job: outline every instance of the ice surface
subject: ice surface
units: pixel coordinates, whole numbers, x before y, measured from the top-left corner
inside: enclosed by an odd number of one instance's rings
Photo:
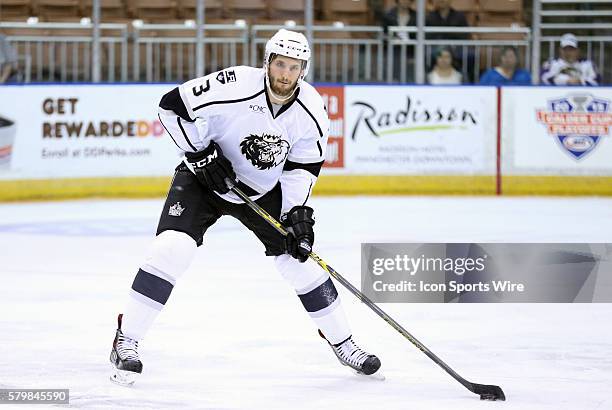
[[[192,266],[178,284],[166,308],[142,345],[145,373],[132,389],[110,383],[108,356],[117,318],[132,280],[150,242],[162,204],[161,200],[143,200],[0,204],[0,388],[69,388],[73,408],[138,409],[455,409],[612,409],[612,341],[611,304],[385,304],[380,306],[469,381],[502,386],[508,402],[481,402],[444,372],[338,284],[357,342],[381,358],[387,381],[367,380],[340,366],[330,349],[322,342],[296,296],[277,273],[253,235],[225,217],[208,232]],[[389,197],[314,198],[311,202],[317,211],[317,252],[347,279],[359,286],[360,242],[491,242],[612,242],[612,200],[591,198]]]

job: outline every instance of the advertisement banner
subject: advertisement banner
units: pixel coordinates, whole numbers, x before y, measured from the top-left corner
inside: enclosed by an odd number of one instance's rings
[[[346,86],[345,91],[345,161],[347,169],[353,174],[422,174],[471,174],[494,175],[496,154],[497,92],[495,87],[429,87],[407,86]]]
[[[316,89],[321,94],[329,116],[330,122],[330,133],[327,146],[326,155],[326,160],[323,167],[330,168],[344,168],[344,86],[317,86]]]
[[[502,89],[502,125],[504,174],[525,174],[536,173],[546,175],[607,175],[612,174],[612,138],[609,131],[612,126],[612,88],[558,87],[508,87]]]
[[[176,148],[167,136],[157,117],[157,107],[160,97],[173,86],[165,85],[61,86],[57,85],[9,86],[0,88],[0,99],[4,102],[0,110],[0,179],[36,179],[89,177],[170,176],[179,159]]]

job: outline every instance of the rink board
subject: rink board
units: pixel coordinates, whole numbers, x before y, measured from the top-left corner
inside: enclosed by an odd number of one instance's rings
[[[612,89],[607,87],[507,87],[501,89],[501,130],[500,171],[502,193],[512,195],[612,195],[612,138],[609,131],[612,126]]]
[[[364,194],[381,195],[439,194],[448,195],[468,195],[472,194],[487,195],[495,194],[495,177],[489,176],[373,176],[325,175],[320,177],[314,190],[314,195],[360,195]],[[0,200],[7,201],[60,199],[96,197],[120,198],[140,198],[166,196],[171,179],[167,177],[156,178],[92,178],[0,181]]]
[[[314,191],[314,195],[399,195],[496,195],[496,178],[492,176],[337,176],[325,175],[320,177]],[[0,201],[37,200],[98,197],[117,198],[137,198],[158,197],[166,195],[171,178],[160,177],[156,178],[100,178],[0,181]],[[526,177],[508,176],[502,178],[503,195],[591,195],[612,196],[612,177]]]
[[[612,143],[609,132],[612,121],[612,89],[603,87],[595,89],[559,87],[434,87],[374,85],[330,85],[317,87],[327,105],[331,123],[325,165],[314,192],[319,195],[403,194],[612,195]],[[180,158],[156,117],[156,100],[173,85],[79,85],[70,87],[54,85],[8,86],[0,89],[2,99],[16,103],[2,107],[0,114],[0,200],[25,200],[91,197],[144,197],[163,196],[167,191],[171,173]]]

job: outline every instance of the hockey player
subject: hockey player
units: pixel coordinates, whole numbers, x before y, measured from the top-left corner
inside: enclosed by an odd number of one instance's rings
[[[310,48],[303,34],[281,29],[266,44],[263,68],[233,67],[186,82],[163,96],[159,105],[159,119],[178,148],[184,152],[184,160],[177,168],[166,200],[151,249],[133,281],[127,305],[118,318],[118,326],[110,357],[114,370],[111,379],[121,384],[131,385],[142,369],[138,345],[167,301],[175,283],[189,265],[207,229],[222,215],[231,215],[252,231],[264,245],[266,255],[274,257],[276,268],[295,290],[304,307],[341,363],[363,374],[374,374],[380,367],[380,360],[355,344],[335,287],[329,276],[308,258],[314,242],[314,211],[306,204],[324,161],[329,122],[321,96],[303,79],[309,70]],[[282,236],[246,205],[228,187],[229,180],[273,216],[281,220],[291,234]]]
[[[580,52],[578,45],[578,41],[575,35],[571,33],[567,33],[561,36],[560,45],[560,58],[551,60],[545,63],[542,68],[541,77],[542,83],[549,85],[576,85],[597,86],[599,77],[594,67],[594,64],[589,60],[579,58]]]

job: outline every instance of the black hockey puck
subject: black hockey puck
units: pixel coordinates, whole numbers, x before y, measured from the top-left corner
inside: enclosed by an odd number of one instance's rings
[[[480,400],[483,400],[496,401],[497,399],[496,395],[492,394],[481,394],[480,396]]]

